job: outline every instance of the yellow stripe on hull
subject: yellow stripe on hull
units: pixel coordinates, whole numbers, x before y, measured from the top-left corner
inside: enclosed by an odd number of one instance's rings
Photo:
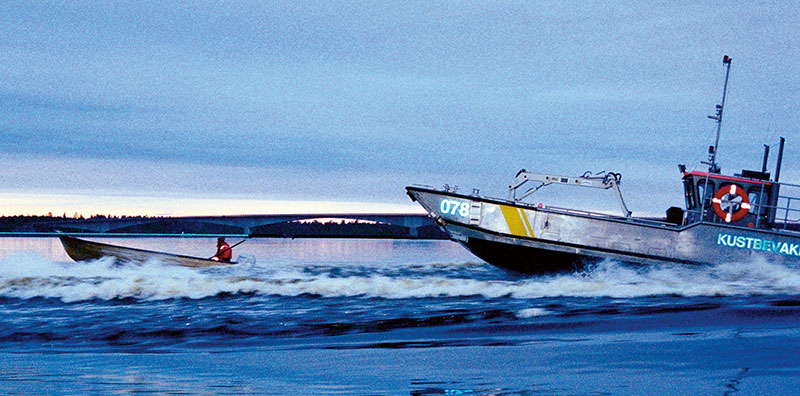
[[[530,237],[535,237],[533,231],[533,229],[531,225],[527,216],[522,209],[518,209],[519,213],[523,220]]]
[[[503,205],[499,205],[511,233],[516,236],[525,237],[534,237],[532,228],[527,217],[521,209]]]

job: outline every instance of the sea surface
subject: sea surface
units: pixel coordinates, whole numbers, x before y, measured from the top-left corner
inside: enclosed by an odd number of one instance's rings
[[[220,269],[170,267],[154,261],[143,265],[119,265],[111,259],[75,263],[67,257],[56,238],[24,238],[0,237],[0,394],[408,395],[800,395],[800,269],[759,262],[732,263],[703,267],[668,265],[641,267],[606,261],[576,273],[542,276],[523,276],[491,267],[451,241],[312,239],[250,239],[233,252],[254,256],[255,263]],[[93,238],[102,242],[203,257],[215,252],[214,238]]]

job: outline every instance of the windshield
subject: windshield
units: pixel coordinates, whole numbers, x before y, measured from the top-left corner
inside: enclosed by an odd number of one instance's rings
[[[706,179],[702,179],[697,182],[698,193],[698,197],[703,197],[702,201],[705,207],[710,207],[711,203],[711,199],[715,191],[714,186],[714,182]]]
[[[684,178],[685,199],[686,209],[689,210],[693,209],[696,205],[695,195],[693,181],[691,178]]]

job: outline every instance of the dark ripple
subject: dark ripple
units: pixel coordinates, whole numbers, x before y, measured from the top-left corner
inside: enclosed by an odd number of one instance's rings
[[[511,311],[495,310],[476,312],[467,311],[420,317],[405,317],[357,322],[335,322],[309,326],[309,335],[321,334],[331,336],[355,333],[363,333],[384,332],[398,329],[438,327],[499,320],[516,320],[515,316]]]
[[[774,306],[781,307],[800,307],[800,299],[780,299],[782,300],[777,300],[772,302],[773,307]]]
[[[422,340],[420,341],[405,341],[383,342],[358,344],[338,345],[333,345],[325,346],[324,349],[337,350],[383,349],[419,349],[449,347],[471,347],[482,346],[486,347],[501,346],[511,346],[520,345],[523,343],[518,341],[494,340],[441,340],[437,341],[433,340],[428,341]]]
[[[0,342],[45,342],[62,341],[71,338],[69,335],[59,333],[47,332],[12,332],[10,333],[0,335]]]
[[[546,309],[564,317],[583,316],[610,316],[631,315],[642,316],[716,310],[724,306],[723,302],[699,301],[689,298],[679,298],[673,297],[668,300],[662,298],[625,300],[613,302],[606,302],[602,299],[585,299],[576,301],[572,304],[553,304],[545,305]]]

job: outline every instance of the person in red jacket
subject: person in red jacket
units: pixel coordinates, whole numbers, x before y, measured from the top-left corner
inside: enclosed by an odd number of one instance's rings
[[[232,250],[228,243],[225,241],[224,237],[219,237],[217,241],[217,252],[211,259],[215,261],[230,262],[232,258]]]

